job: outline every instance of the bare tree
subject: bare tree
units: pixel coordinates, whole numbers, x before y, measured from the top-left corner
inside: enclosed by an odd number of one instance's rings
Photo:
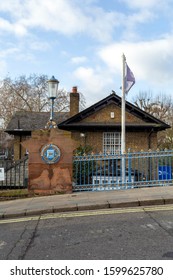
[[[9,77],[7,77],[0,82],[0,114],[1,124],[3,123],[5,127],[11,118],[13,114],[17,111],[29,111],[36,112],[49,111],[48,86],[47,81],[49,76],[32,74],[28,77],[23,75],[13,80]],[[58,91],[56,102],[55,100],[55,111],[59,112],[60,111],[69,111],[69,95],[63,88]],[[84,96],[80,93],[80,105],[85,108],[85,100]]]
[[[133,98],[133,102],[136,106],[150,114],[159,119],[165,122],[171,126],[171,128],[164,131],[158,133],[158,144],[159,148],[164,148],[173,149],[173,102],[172,97],[167,95],[163,93],[157,94],[159,95],[154,96],[151,91],[146,92],[144,90],[143,92],[139,92],[139,94]]]
[[[13,136],[6,133],[2,130],[0,128],[0,159],[4,159],[11,158],[13,153],[13,148],[14,138]]]

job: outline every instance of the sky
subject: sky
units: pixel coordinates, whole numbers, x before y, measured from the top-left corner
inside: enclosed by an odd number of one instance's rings
[[[114,90],[121,97],[122,71],[122,54],[125,54],[127,62],[135,77],[136,82],[127,95],[126,99],[130,101],[140,92],[152,92],[153,95],[162,93],[168,95],[172,95],[173,73],[173,0],[49,0],[6,0],[0,2],[0,80],[8,76],[14,78],[24,75],[28,76],[33,73],[54,76],[60,81],[59,88],[70,92],[73,86],[77,86],[79,91],[85,96],[87,107],[107,96]]]

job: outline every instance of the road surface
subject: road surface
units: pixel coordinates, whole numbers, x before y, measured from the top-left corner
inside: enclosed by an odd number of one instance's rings
[[[34,217],[28,217],[10,220],[0,220],[0,260],[52,260],[87,260],[91,259],[96,260],[109,260],[113,259],[120,260],[129,260],[133,259],[146,260],[154,259],[161,260],[173,260],[173,205],[164,206],[140,208],[111,209],[95,211],[72,212],[46,215]]]

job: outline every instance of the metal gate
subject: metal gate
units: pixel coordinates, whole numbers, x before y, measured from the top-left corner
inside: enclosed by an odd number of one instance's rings
[[[172,185],[173,183],[172,177],[173,163],[173,150],[169,151],[161,151],[137,152],[133,153],[129,152],[123,155],[121,154],[112,155],[110,154],[94,154],[79,156],[74,156],[73,167],[73,191],[81,191],[85,190],[96,191],[107,190],[122,189],[137,188],[142,187],[163,186]],[[124,167],[124,170],[121,169]]]
[[[0,160],[0,189],[12,189],[27,188],[28,182],[28,158],[26,155],[26,157],[22,159],[15,162],[11,160]]]

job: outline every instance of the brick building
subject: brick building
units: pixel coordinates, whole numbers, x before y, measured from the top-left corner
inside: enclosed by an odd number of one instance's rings
[[[90,145],[95,153],[104,152],[108,152],[115,153],[120,150],[121,146],[121,97],[113,93],[79,113],[79,94],[76,87],[73,87],[72,91],[70,94],[70,112],[55,113],[55,121],[59,129],[70,131],[72,132],[72,138],[73,138],[79,141],[79,145]],[[159,120],[128,102],[126,102],[126,149],[131,149],[136,151],[152,149],[157,149],[157,133],[170,127],[165,123]],[[15,159],[21,158],[26,152],[22,147],[20,143],[27,138],[30,137],[33,130],[44,129],[49,119],[49,112],[16,112],[9,123],[6,130],[7,133],[14,135],[14,155]]]

